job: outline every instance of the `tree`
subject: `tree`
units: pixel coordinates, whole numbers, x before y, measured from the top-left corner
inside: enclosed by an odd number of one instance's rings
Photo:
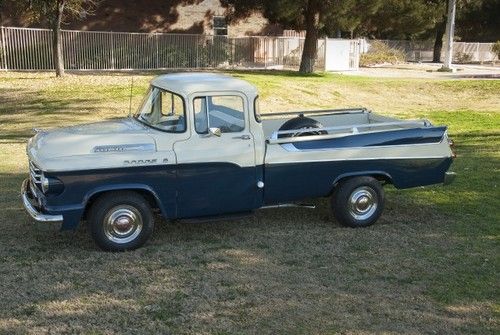
[[[61,24],[67,18],[75,17],[79,18],[83,18],[93,13],[99,0],[24,0],[23,6],[25,6],[25,15],[28,15],[32,21],[39,21],[46,20],[53,31],[52,46],[54,65],[57,77],[64,75],[64,63],[61,40]]]
[[[456,34],[462,41],[481,42],[494,42],[500,39],[500,22],[498,15],[500,12],[500,0],[462,0],[457,2]]]
[[[254,11],[260,11],[272,23],[277,23],[288,29],[305,30],[306,33],[299,71],[303,73],[312,73],[317,55],[317,41],[320,36],[332,36],[338,31],[347,31],[353,33],[364,17],[374,12],[382,2],[381,0],[275,0],[271,1],[261,0],[221,0],[222,4],[228,8],[228,19],[232,22],[247,16]]]

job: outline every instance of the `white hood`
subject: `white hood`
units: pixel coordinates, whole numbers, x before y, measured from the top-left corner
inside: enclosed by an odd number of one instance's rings
[[[29,158],[44,171],[63,171],[118,167],[126,165],[126,161],[132,159],[136,160],[146,157],[151,157],[156,151],[156,144],[154,138],[150,135],[151,129],[132,119],[129,118],[86,124],[46,131],[41,131],[28,141],[27,151]]]

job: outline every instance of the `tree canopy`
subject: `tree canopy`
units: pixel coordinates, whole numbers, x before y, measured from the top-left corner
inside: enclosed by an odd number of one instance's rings
[[[385,39],[434,39],[434,60],[439,62],[446,19],[447,0],[275,0],[271,1],[261,0],[221,0],[222,4],[228,8],[228,20],[240,20],[255,11],[260,11],[272,23],[278,23],[286,29],[306,30],[306,35],[300,68],[300,72],[312,72],[317,52],[317,41],[320,36],[355,37],[363,37]],[[500,39],[500,21],[497,16],[500,11],[500,0],[461,0],[458,4],[456,31],[455,35],[457,39],[478,41],[483,40],[494,41]]]
[[[16,3],[24,10],[24,14],[34,21],[47,20],[53,31],[52,45],[54,65],[56,72],[56,76],[62,76],[64,73],[64,63],[61,42],[61,24],[65,19],[74,18],[83,18],[87,15],[91,15],[98,4],[99,0],[21,0]]]
[[[317,39],[322,36],[331,36],[343,31],[353,33],[366,17],[376,12],[383,2],[382,0],[275,0],[271,1],[261,0],[222,0],[221,3],[229,9],[228,20],[237,20],[247,16],[254,11],[260,11],[272,23],[278,23],[286,29],[305,30],[306,34],[300,68],[301,72],[309,73],[313,71],[315,61],[317,53]]]

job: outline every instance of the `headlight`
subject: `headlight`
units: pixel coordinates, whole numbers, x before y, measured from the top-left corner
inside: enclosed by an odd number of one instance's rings
[[[42,173],[40,178],[41,186],[43,193],[46,194],[50,192],[52,194],[58,194],[62,192],[64,188],[62,181],[57,178],[53,177],[47,177]]]
[[[47,179],[43,173],[41,175],[41,185],[43,193],[47,193],[49,189],[50,185],[50,182],[48,178]]]

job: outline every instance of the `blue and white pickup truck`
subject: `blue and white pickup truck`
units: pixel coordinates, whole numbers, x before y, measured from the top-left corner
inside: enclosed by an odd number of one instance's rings
[[[434,126],[425,120],[403,121],[374,114],[364,108],[283,113],[260,115],[257,89],[249,83],[226,75],[205,73],[176,73],[154,78],[136,115],[132,117],[39,132],[27,142],[30,176],[22,184],[22,200],[27,211],[35,221],[62,223],[62,230],[76,228],[82,220],[87,220],[94,241],[104,250],[118,251],[134,249],[144,244],[153,232],[155,209],[166,219],[206,218],[249,212],[261,208],[288,206],[300,206],[297,201],[318,197],[330,197],[334,216],[342,224],[353,227],[363,227],[373,224],[381,215],[384,205],[383,184],[393,184],[397,189],[449,182],[455,174],[447,172],[454,156],[445,127]]]

